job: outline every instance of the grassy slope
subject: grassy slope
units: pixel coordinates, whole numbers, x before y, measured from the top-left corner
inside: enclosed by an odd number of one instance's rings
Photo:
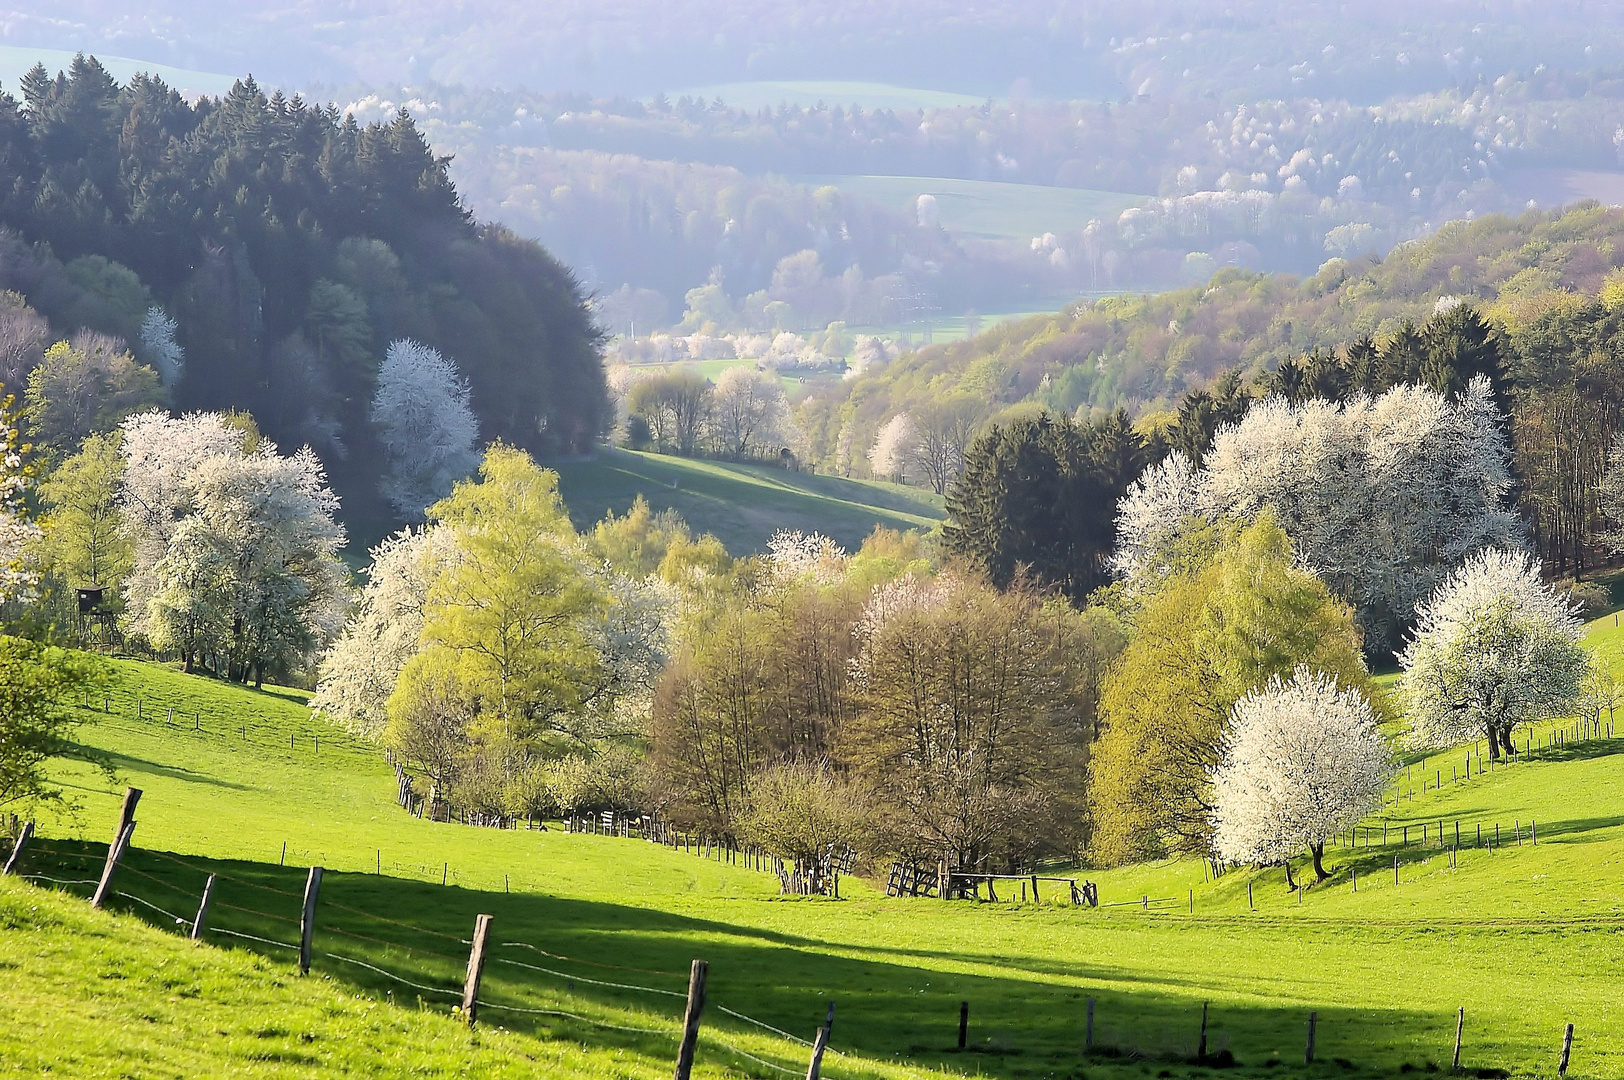
[[[1376,1076],[1447,1061],[1455,1007],[1468,1009],[1466,1064],[1549,1076],[1562,1023],[1579,1026],[1572,1077],[1617,1076],[1624,1068],[1624,1018],[1616,999],[1616,968],[1623,958],[1624,742],[1594,742],[1465,782],[1421,793],[1387,813],[1393,823],[1462,819],[1466,824],[1539,820],[1540,845],[1463,851],[1457,870],[1437,848],[1403,850],[1399,885],[1392,880],[1392,849],[1331,852],[1336,880],[1297,901],[1275,872],[1205,881],[1201,865],[1184,862],[1092,874],[1108,906],[1092,912],[1042,904],[975,905],[887,899],[853,880],[842,902],[778,900],[768,876],[621,839],[479,830],[410,820],[392,807],[390,775],[373,754],[322,730],[284,697],[248,694],[132,663],[112,716],[84,729],[84,741],[115,755],[121,778],[146,789],[126,887],[173,912],[189,913],[206,865],[227,874],[218,925],[288,941],[305,863],[329,866],[316,968],[325,977],[378,996],[391,985],[335,957],[360,958],[436,987],[456,983],[465,933],[477,910],[496,914],[499,940],[528,942],[561,958],[539,960],[565,977],[495,965],[487,995],[494,1001],[560,1009],[630,1027],[674,1028],[677,999],[563,980],[584,977],[680,990],[687,959],[701,954],[713,963],[713,1001],[796,1032],[809,1031],[830,996],[841,1004],[835,1044],[869,1059],[837,1058],[829,1076],[909,1074],[886,1058],[1004,1077],[1186,1075],[1202,1001],[1212,1002],[1212,1049],[1231,1048],[1247,1073],[1296,1074],[1306,1010],[1319,1010],[1320,1074]],[[116,787],[88,769],[66,770],[85,806],[80,820],[43,821],[47,840],[28,869],[74,879],[92,867],[117,802]],[[567,1018],[502,1017],[529,1032],[581,1041],[633,1063],[666,1060],[669,1038],[591,1027]],[[106,985],[79,964],[53,975],[54,1011],[100,1016]],[[714,1012],[724,1042],[791,1068],[799,1049]],[[1083,996],[1098,998],[1098,1039],[1151,1055],[1146,1061],[1082,1058],[1077,1052]],[[103,1032],[114,1046],[168,1046],[168,1036],[126,1021]],[[204,732],[167,728],[153,702],[196,702]],[[229,1061],[234,1044],[199,1020],[180,1043]],[[701,1060],[739,1074],[774,1075],[716,1043],[706,1043]],[[958,1001],[972,1001],[972,1058],[950,1052]],[[30,963],[31,943],[0,935],[0,962]],[[29,1031],[0,1023],[0,1059],[9,1060]],[[1624,633],[1605,627],[1592,639],[1616,658]],[[377,918],[381,915],[446,937],[430,938]],[[135,722],[132,692],[145,696],[144,720]],[[0,996],[13,1015],[30,996]],[[141,1011],[118,994],[125,1021]],[[1142,895],[1174,901],[1140,910]],[[289,841],[288,868],[277,867],[283,840]],[[512,947],[504,959],[537,959]]]
[[[714,532],[736,557],[762,550],[773,531],[783,528],[822,532],[854,550],[875,526],[928,530],[943,516],[942,500],[926,490],[810,473],[795,473],[773,467],[684,458],[614,449],[602,452],[594,460],[549,463],[559,474],[562,495],[578,528],[589,528],[610,509],[623,514],[640,492],[656,510],[674,507],[697,532]]]

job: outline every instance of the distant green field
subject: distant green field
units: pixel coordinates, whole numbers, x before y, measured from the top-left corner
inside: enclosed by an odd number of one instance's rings
[[[1211,876],[1199,862],[1178,861],[1083,873],[1098,883],[1103,907],[1074,909],[1054,895],[989,905],[886,898],[872,881],[846,879],[840,901],[779,898],[770,875],[629,839],[473,828],[411,819],[392,804],[393,779],[377,752],[310,718],[292,695],[248,692],[152,665],[124,662],[109,714],[87,709],[80,739],[118,770],[113,782],[79,764],[57,769],[80,810],[41,817],[41,841],[22,869],[43,887],[94,875],[124,782],[144,788],[133,849],[114,908],[175,934],[184,930],[207,872],[222,874],[213,926],[266,940],[209,934],[210,944],[264,957],[222,957],[54,902],[31,903],[26,887],[0,885],[0,1074],[114,1077],[525,1075],[627,1077],[668,1077],[686,964],[697,955],[713,965],[699,1076],[770,1077],[805,1068],[804,1048],[750,1021],[807,1036],[831,999],[838,1005],[830,1080],[940,1076],[1139,1078],[1379,1078],[1447,1070],[1457,1008],[1465,1007],[1467,1075],[1553,1077],[1563,1024],[1575,1023],[1573,1080],[1624,1075],[1624,1022],[1616,977],[1624,956],[1624,739],[1594,740],[1452,783],[1447,753],[1427,762],[1444,780],[1371,820],[1370,846],[1338,844],[1327,855],[1335,879],[1297,897],[1276,869]],[[464,1040],[447,1021],[475,912],[495,914],[497,959],[487,970],[485,1033]],[[290,953],[305,865],[327,867],[309,983],[293,977]],[[1236,1058],[1222,1073],[1192,1061],[1201,1014],[1210,1007],[1209,1052]],[[1464,824],[1458,866],[1439,843],[1439,822]],[[1317,1065],[1302,1067],[1308,1012],[1317,1012]],[[1085,997],[1096,1001],[1095,1054],[1082,1049]],[[967,1052],[954,1049],[960,1001],[971,1003]],[[1475,846],[1477,824],[1500,827],[1497,849]]]
[[[1023,240],[1049,232],[1058,233],[1082,228],[1092,218],[1112,216],[1143,201],[1145,197],[1127,193],[987,181],[895,176],[832,175],[804,175],[791,178],[810,186],[830,185],[872,200],[899,212],[913,215],[917,198],[926,193],[936,197],[942,227],[968,236]]]
[[[924,108],[972,107],[982,105],[986,98],[950,92],[902,87],[881,83],[857,81],[778,81],[768,80],[710,85],[671,93],[673,98],[685,95],[709,101],[719,97],[728,105],[753,111],[785,104],[800,106],[814,106],[820,103],[845,107],[859,105],[866,110],[912,111]]]
[[[944,514],[942,498],[922,489],[775,468],[611,449],[591,460],[546,463],[560,474],[560,490],[577,528],[588,529],[610,509],[623,514],[641,493],[656,510],[675,508],[696,531],[714,533],[736,557],[763,550],[772,534],[781,528],[822,532],[853,551],[876,525],[899,529],[930,530]]]

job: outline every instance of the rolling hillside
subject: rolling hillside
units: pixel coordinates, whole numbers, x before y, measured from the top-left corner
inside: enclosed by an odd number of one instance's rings
[[[832,998],[840,1009],[827,1076],[1190,1076],[1201,1007],[1210,1005],[1209,1054],[1231,1053],[1241,1075],[1300,1075],[1306,1015],[1316,1011],[1319,1062],[1307,1075],[1382,1076],[1448,1066],[1456,1008],[1467,1009],[1466,1066],[1482,1075],[1551,1076],[1563,1024],[1577,1024],[1572,1077],[1614,1077],[1624,1066],[1624,1017],[1616,1003],[1616,969],[1623,956],[1624,740],[1593,739],[1452,784],[1458,753],[1417,760],[1394,791],[1401,797],[1356,843],[1329,853],[1335,879],[1298,897],[1276,871],[1228,873],[1216,881],[1190,861],[1085,874],[1098,883],[1103,906],[1085,910],[1054,902],[981,904],[886,898],[866,880],[846,879],[840,901],[781,899],[771,875],[635,840],[420,822],[394,807],[392,775],[376,752],[309,718],[295,694],[246,692],[150,665],[121,662],[119,691],[87,710],[80,738],[118,772],[116,781],[84,765],[60,771],[82,810],[41,819],[42,839],[23,865],[38,887],[87,894],[124,783],[143,788],[134,846],[110,919],[8,883],[0,894],[0,965],[27,978],[0,980],[0,1066],[30,1074],[56,1038],[81,1075],[194,1075],[240,1067],[242,1075],[445,1075],[476,1062],[503,1076],[518,1057],[549,1062],[544,1075],[667,1075],[688,959],[711,961],[713,1001],[700,1054],[703,1076],[768,1076],[804,1069],[804,1047],[776,1032],[808,1036]],[[495,914],[500,958],[487,971],[484,1024],[517,1033],[463,1038],[447,1021],[475,912]],[[312,981],[289,977],[305,865],[326,866]],[[206,952],[178,943],[208,871],[222,876]],[[1084,998],[1096,999],[1096,1052],[1081,1052]],[[959,1002],[971,1001],[969,1057],[954,1049]],[[1457,864],[1437,845],[1440,821],[1465,833]],[[1614,659],[1621,643],[1608,621],[1593,637]],[[1478,823],[1500,846],[1473,846]],[[49,1010],[28,989],[48,984]]]
[[[610,449],[591,460],[548,463],[560,476],[560,491],[578,529],[588,529],[609,510],[623,514],[641,493],[655,510],[676,509],[697,533],[713,532],[736,558],[762,550],[778,528],[822,532],[853,551],[876,526],[929,531],[944,515],[943,499],[928,491],[888,483],[788,471],[773,467]]]

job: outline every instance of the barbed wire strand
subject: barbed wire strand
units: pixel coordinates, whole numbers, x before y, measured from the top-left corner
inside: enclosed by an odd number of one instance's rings
[[[478,1004],[481,1009],[491,1009],[520,1014],[558,1016],[576,1020],[599,1027],[643,1034],[660,1035],[669,1038],[678,1038],[678,1033],[663,1029],[640,1028],[606,1022],[563,1010],[543,1008],[531,1008],[506,1005],[480,1000]]]
[[[501,957],[494,957],[495,962],[502,963],[544,973],[569,981],[580,982],[603,987],[650,993],[679,998],[686,999],[687,993],[630,984],[614,983],[570,974]]]
[[[296,951],[300,950],[300,946],[264,938],[249,934],[218,927],[206,927],[206,933],[221,934]]]
[[[160,907],[136,895],[120,890],[114,890],[115,895],[126,898],[151,909],[170,918],[178,925],[191,925],[192,920],[175,914]]]
[[[324,952],[320,955],[336,960],[365,968],[394,981],[423,992],[446,994],[459,998],[463,992],[459,989],[451,989],[416,983],[371,964],[354,958],[328,952]]]
[[[678,971],[655,969],[647,969],[602,963],[574,958],[550,952],[525,942],[501,942],[502,947],[522,947],[557,960],[613,970],[628,971],[647,974],[664,975],[680,978],[685,977],[687,973]],[[461,944],[471,944],[470,940],[458,938]]]
[[[794,1075],[801,1075],[800,1070],[786,1068],[766,1060],[734,1046],[719,1038],[713,1032],[701,1030],[702,1036],[719,1045],[737,1055],[779,1072]]]

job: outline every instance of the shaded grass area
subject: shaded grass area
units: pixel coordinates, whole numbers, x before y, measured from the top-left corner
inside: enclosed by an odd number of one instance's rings
[[[1624,842],[1619,822],[1624,760],[1617,744],[1598,740],[1415,798],[1416,820],[1476,812],[1511,819],[1524,811],[1542,821],[1540,844],[1461,852],[1456,867],[1437,846],[1404,848],[1395,886],[1389,849],[1334,848],[1327,859],[1336,877],[1298,898],[1278,872],[1232,872],[1210,882],[1202,865],[1186,861],[1091,873],[1107,906],[1093,911],[1047,904],[974,904],[885,898],[864,881],[843,882],[845,900],[781,899],[770,876],[626,839],[470,828],[409,819],[392,805],[393,778],[376,753],[311,720],[295,696],[246,692],[148,665],[123,663],[111,713],[80,732],[145,793],[124,890],[186,920],[208,871],[222,873],[216,928],[292,943],[306,864],[326,865],[315,974],[349,993],[443,1016],[460,977],[475,913],[494,913],[498,946],[488,975],[488,1001],[552,1013],[488,1013],[485,1020],[535,1037],[584,1044],[635,1071],[669,1053],[689,959],[711,961],[713,1003],[806,1038],[832,998],[839,1007],[830,1076],[905,1076],[929,1069],[1007,1077],[1217,1075],[1193,1063],[1202,1002],[1211,1002],[1210,1051],[1239,1061],[1230,1075],[1390,1076],[1447,1064],[1456,1007],[1468,1009],[1467,1065],[1531,1076],[1553,1075],[1562,1023],[1579,1026],[1571,1077],[1603,1077],[1624,1071],[1615,971],[1624,956]],[[92,770],[63,768],[85,806],[79,818],[42,819],[43,841],[26,870],[86,881],[98,866],[121,789]],[[781,1075],[750,1057],[804,1071],[801,1046],[716,1009],[701,1060],[729,1075]],[[60,1009],[89,1016],[103,982],[67,972]],[[270,971],[287,976],[289,951],[217,933],[211,941],[266,954]],[[167,701],[196,701],[202,732],[164,724]],[[1319,1012],[1319,1064],[1302,1068],[1306,1013]],[[1087,997],[1096,999],[1096,1052],[1083,1052],[1083,1015]],[[969,1049],[955,1048],[959,1001],[971,1002]],[[173,919],[121,896],[116,904],[163,927]],[[155,1038],[120,1018],[107,1035],[114,1040]],[[353,960],[442,992],[414,991]]]
[[[929,530],[944,516],[943,499],[923,489],[754,465],[609,449],[590,460],[549,463],[559,474],[562,495],[577,529],[588,529],[609,510],[623,514],[641,493],[655,510],[676,509],[697,533],[713,532],[736,557],[764,550],[769,537],[780,528],[822,532],[853,551],[875,527]]]

